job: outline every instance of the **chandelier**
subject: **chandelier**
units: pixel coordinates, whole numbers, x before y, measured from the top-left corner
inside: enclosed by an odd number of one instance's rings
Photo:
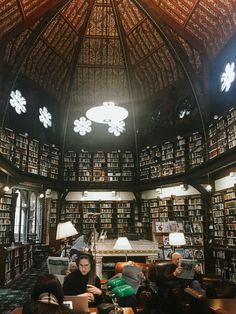
[[[102,105],[96,106],[91,108],[87,110],[86,114],[87,120],[84,116],[74,121],[74,131],[79,133],[82,136],[87,135],[85,134],[91,132],[92,128],[91,127],[92,123],[91,121],[102,124],[108,125],[108,133],[112,133],[116,136],[118,136],[125,131],[125,124],[124,120],[128,117],[128,112],[125,108],[118,106],[113,102],[109,101],[110,102],[103,102]]]

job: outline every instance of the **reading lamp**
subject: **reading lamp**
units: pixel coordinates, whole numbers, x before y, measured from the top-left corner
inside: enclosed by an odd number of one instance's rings
[[[78,234],[77,230],[75,228],[71,222],[72,221],[66,221],[68,222],[64,222],[58,223],[57,227],[56,240],[59,240],[64,239],[64,243],[65,247],[64,248],[65,252],[65,256],[67,256],[66,251],[67,242],[67,238]]]
[[[132,250],[133,249],[127,237],[118,237],[118,239],[117,239],[115,244],[113,248],[115,250],[125,251],[126,261],[127,263],[127,252],[128,250]]]
[[[173,248],[173,252],[175,251],[174,249],[175,245],[176,247],[181,246],[186,244],[186,242],[185,237],[183,232],[174,232],[169,234],[169,243]]]

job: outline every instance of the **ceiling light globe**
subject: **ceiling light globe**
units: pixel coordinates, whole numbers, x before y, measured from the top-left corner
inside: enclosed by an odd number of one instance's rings
[[[127,118],[128,116],[128,112],[125,108],[118,106],[117,106],[112,102],[104,102],[103,105],[90,108],[86,113],[86,117],[90,120],[98,123],[107,124],[114,121],[121,121]]]
[[[206,189],[209,193],[210,192],[212,191],[212,187],[209,183],[206,187]]]

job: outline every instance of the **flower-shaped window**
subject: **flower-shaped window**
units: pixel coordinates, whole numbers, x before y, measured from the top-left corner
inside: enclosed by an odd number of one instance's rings
[[[83,136],[87,133],[91,132],[92,128],[91,127],[91,121],[86,119],[85,117],[80,117],[79,121],[77,118],[74,122],[74,132],[78,133],[78,131],[80,135]]]
[[[26,113],[26,99],[24,98],[19,90],[14,90],[16,91],[12,91],[10,95],[10,104],[15,110],[17,114]]]
[[[232,84],[235,79],[235,70],[234,72],[235,65],[233,61],[231,64],[229,63],[226,64],[224,71],[221,75],[220,77],[221,85],[221,91],[228,92]]]
[[[39,119],[42,124],[43,122],[44,127],[47,128],[52,126],[52,121],[51,123],[52,116],[48,111],[46,107],[42,107],[44,108],[39,108]]]

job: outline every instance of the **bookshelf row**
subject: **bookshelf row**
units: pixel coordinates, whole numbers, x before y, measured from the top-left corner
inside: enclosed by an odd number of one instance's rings
[[[36,139],[31,139],[25,134],[16,134],[11,129],[6,129],[0,132],[0,154],[11,162],[22,171],[54,179],[63,179],[64,181],[85,182],[132,182],[135,178],[136,171],[134,154],[130,151],[118,151],[106,152],[100,151],[94,152],[82,151],[78,152],[74,151],[67,151],[61,162],[61,150],[54,145],[42,144]],[[170,176],[186,172],[204,163],[208,152],[207,160],[214,158],[236,146],[236,108],[231,108],[225,117],[220,117],[209,126],[207,144],[201,133],[195,132],[187,137],[178,136],[175,141],[167,141],[158,146],[147,147],[141,150],[139,157],[139,169],[138,177],[140,181],[144,181],[166,176]],[[62,163],[62,174],[59,173],[59,168]]]
[[[98,232],[107,231],[107,238],[115,238],[119,235],[135,232],[134,226],[134,222],[138,217],[133,201],[66,201],[65,205],[62,209],[60,216],[60,221],[66,221],[70,220],[74,225],[77,230],[80,234],[90,235],[93,230],[95,222],[96,231]],[[56,205],[56,201],[52,199],[52,203],[50,215],[50,228],[56,228],[56,215],[55,211]]]
[[[209,226],[210,240],[213,246],[213,256],[215,268],[215,274],[222,276],[226,280],[236,283],[236,251],[235,247],[236,243],[236,190],[235,186],[232,188],[228,189],[214,193],[212,196],[212,205],[209,217]]]
[[[158,259],[169,259],[172,253],[172,249],[169,243],[169,232],[184,232],[186,241],[186,245],[179,249],[181,254],[185,258],[195,258],[203,264],[204,264],[204,240],[205,218],[205,207],[200,195],[194,195],[190,196],[184,196],[178,197],[174,196],[162,199],[158,198],[146,200],[142,200],[141,215],[141,220],[139,223],[139,228],[135,231],[144,234],[159,244],[160,250],[158,254]]]
[[[0,197],[0,244],[9,245],[13,239],[13,228],[14,224],[12,222],[12,195],[10,194],[5,194]]]
[[[10,283],[11,281],[16,279],[33,265],[33,245],[31,244],[25,244],[23,245],[19,245],[11,246],[7,248],[4,247],[4,245],[0,245],[0,263],[1,267],[0,272],[0,286],[6,285]]]
[[[125,182],[134,181],[134,159],[133,155],[131,151],[123,151],[125,152],[116,151],[108,152],[98,151],[94,153],[86,152],[84,151],[77,154],[75,151],[68,151],[64,157],[63,177],[64,181],[97,182],[115,182],[113,181]]]

